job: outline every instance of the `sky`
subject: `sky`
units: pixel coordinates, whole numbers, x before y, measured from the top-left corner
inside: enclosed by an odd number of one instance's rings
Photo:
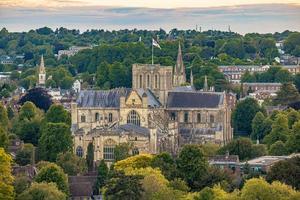
[[[283,5],[282,0],[0,0],[0,28],[5,27],[10,31],[26,31],[45,26],[53,28],[62,27],[78,29],[82,31],[89,29],[106,29],[110,30],[129,29],[157,29],[162,28],[168,31],[173,28],[184,29],[193,29],[197,26],[204,30],[212,29],[221,30],[228,30],[229,25],[232,31],[241,33],[256,32],[262,33],[288,30],[300,31],[300,0],[285,0]]]

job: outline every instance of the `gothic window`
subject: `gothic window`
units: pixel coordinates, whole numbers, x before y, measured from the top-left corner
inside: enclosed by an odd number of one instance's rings
[[[81,122],[86,122],[86,118],[85,115],[81,115]]]
[[[197,113],[197,123],[201,123],[201,114],[199,113]]]
[[[135,147],[136,148],[133,148],[132,153],[133,157],[135,155],[139,155],[139,149]]]
[[[184,121],[186,124],[187,122],[188,124],[189,116],[188,112],[185,112],[184,115]]]
[[[170,117],[171,120],[174,121],[175,121],[176,117],[176,113],[175,112],[171,112]]]
[[[114,154],[115,146],[116,146],[114,141],[110,139],[109,139],[105,141],[103,149],[103,156],[104,160],[109,161],[113,161],[115,159]]]
[[[147,88],[150,88],[150,75],[148,73],[147,78]]]
[[[140,126],[140,117],[138,113],[136,111],[132,110],[132,112],[131,110],[127,117],[127,123],[129,124],[133,124],[139,126]]]
[[[111,122],[112,122],[112,117],[113,119],[112,113],[109,113],[108,121]]]
[[[210,115],[210,123],[214,123],[215,119],[214,120],[214,115]]]
[[[83,155],[83,150],[81,146],[78,146],[76,149],[76,154],[78,157],[82,157]]]
[[[100,116],[99,113],[95,113],[95,120],[96,122],[100,120]]]
[[[159,77],[156,73],[155,78],[155,88],[159,88]]]
[[[143,76],[141,74],[139,77],[139,88],[143,88],[143,85],[142,87],[143,83],[142,85],[143,81]]]

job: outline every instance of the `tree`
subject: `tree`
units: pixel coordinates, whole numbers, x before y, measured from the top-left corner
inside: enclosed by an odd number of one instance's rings
[[[257,112],[262,111],[262,108],[261,108],[256,100],[251,98],[246,98],[246,99],[239,102],[238,102],[236,107],[232,114],[232,122],[235,133],[242,133],[248,135],[250,135],[252,131],[251,123]]]
[[[59,153],[64,152],[71,150],[72,146],[72,138],[69,126],[63,123],[46,123],[45,128],[42,133],[41,137],[39,141],[39,151],[41,159],[49,161],[55,161]]]
[[[300,101],[300,95],[298,91],[292,83],[283,83],[280,89],[277,93],[277,95],[275,99],[274,98],[274,103],[282,105],[288,105],[292,103],[294,103]]]
[[[42,182],[44,183],[34,183],[26,190],[17,197],[17,200],[61,200],[66,199],[66,194],[65,194],[56,188],[58,187],[53,183],[48,183]]]
[[[23,105],[25,102],[30,101],[36,105],[36,107],[37,107],[45,111],[47,111],[51,105],[52,103],[51,97],[45,89],[41,88],[32,88],[34,89],[30,89],[19,101],[19,104]]]
[[[121,173],[122,174],[118,174],[115,178],[110,179],[110,181],[105,185],[106,189],[104,195],[106,200],[137,200],[141,199],[143,190],[142,185],[140,181],[142,178],[141,176],[133,175],[131,175],[127,176]]]
[[[274,143],[279,140],[286,142],[287,139],[289,135],[289,131],[288,124],[287,116],[283,114],[277,114],[274,123],[272,124],[272,128],[271,133],[266,136],[265,135],[264,141],[268,146],[272,145]]]
[[[241,82],[243,83],[247,83],[256,82],[256,77],[254,75],[250,74],[251,73],[247,70],[242,76],[241,78]]]
[[[266,133],[265,132],[266,127],[265,126],[265,117],[263,113],[261,112],[257,112],[255,116],[252,121],[252,129],[251,138],[254,140],[258,139],[258,140],[263,138],[264,137]]]
[[[9,143],[9,139],[7,133],[7,132],[4,128],[0,127],[0,149],[1,147],[5,149],[6,149]]]
[[[87,149],[86,159],[88,170],[89,171],[93,171],[94,167],[94,148],[93,143],[89,143]]]
[[[192,190],[198,189],[201,185],[201,181],[207,172],[208,167],[208,163],[205,158],[202,150],[199,146],[193,145],[187,145],[182,148],[182,149],[179,154],[179,156],[177,162],[177,167],[182,178],[182,179],[186,181],[189,186]]]
[[[2,103],[0,103],[0,128],[4,128],[2,129],[7,130],[8,126],[8,122],[9,122],[6,108],[4,107]]]
[[[24,144],[24,147],[20,150],[17,152],[15,160],[16,163],[22,166],[24,166],[28,164],[33,164],[34,154],[34,147],[33,145],[29,143],[30,144]]]
[[[300,74],[299,73],[295,75],[294,78],[294,82],[293,82],[299,93],[300,91]]]
[[[15,177],[14,184],[14,188],[15,192],[17,195],[17,196],[21,194],[23,192],[30,187],[31,181],[26,175],[18,175]]]
[[[229,143],[221,148],[220,148],[219,152],[220,154],[224,154],[227,152],[232,155],[238,155],[240,160],[245,160],[253,158],[253,147],[252,142],[250,139],[246,138],[238,138],[234,140],[233,140]]]
[[[47,122],[58,123],[64,123],[70,125],[71,123],[71,119],[70,115],[67,110],[66,111],[62,105],[58,105],[52,104],[54,105],[51,105],[45,116]]]
[[[300,33],[296,32],[295,33],[291,33],[286,39],[284,43],[284,49],[287,53],[291,53],[298,47],[296,46],[300,46]]]
[[[14,131],[18,137],[26,143],[30,143],[37,146],[38,144],[38,142],[41,136],[41,123],[40,119],[36,118],[34,119],[29,121],[27,120],[21,121],[17,120],[14,124],[15,124]]]
[[[271,167],[267,174],[266,179],[269,182],[277,181],[276,180],[294,187],[299,190],[300,188],[300,158],[299,156],[295,156],[295,157],[285,160],[277,162],[272,166]]]
[[[95,185],[94,194],[99,194],[99,190],[101,190],[101,189],[105,184],[108,179],[108,177],[109,173],[108,168],[105,162],[103,161],[105,160],[101,160],[99,166],[98,165],[97,176],[97,180]]]
[[[277,141],[273,144],[270,146],[269,154],[271,155],[278,156],[283,156],[288,154],[288,153],[287,149],[285,145],[282,141],[278,140],[280,141]]]
[[[178,175],[178,173],[176,169],[176,165],[174,160],[170,154],[165,152],[158,154],[154,156],[151,163],[151,167],[155,168],[159,168],[162,172],[163,175],[169,180],[171,180],[177,177]]]
[[[114,169],[120,171],[125,170],[128,168],[138,169],[139,168],[145,168],[151,166],[151,161],[152,163],[153,156],[148,154],[142,154],[138,155],[129,157],[126,159],[116,162],[114,166]]]
[[[7,200],[13,200],[14,195],[13,180],[14,180],[12,175],[11,172],[11,166],[12,160],[10,156],[6,153],[5,152],[3,148],[0,148],[0,199]]]
[[[28,101],[24,103],[21,108],[19,114],[19,120],[31,120],[37,116],[37,108],[32,102]]]
[[[53,163],[51,163],[41,168],[41,169],[38,173],[35,178],[35,181],[39,183],[43,182],[50,183],[52,182],[56,184],[58,189],[64,193],[68,196],[69,195],[68,180],[66,173],[65,175],[62,168]]]
[[[294,124],[292,129],[292,133],[288,139],[286,143],[286,146],[289,152],[293,153],[297,153],[300,152],[300,121],[299,121]]]
[[[56,160],[56,164],[60,166],[64,171],[64,172],[70,176],[75,176],[78,174],[82,174],[87,171],[87,167],[85,159],[79,157],[70,151],[63,153],[59,153]]]
[[[169,182],[169,187],[174,188],[172,189],[181,191],[186,192],[187,192],[191,189],[187,186],[186,182],[181,179],[177,178],[175,178],[175,179]]]
[[[132,148],[132,145],[128,143],[122,143],[118,145],[115,148],[114,152],[115,160],[116,162],[121,160],[125,159],[130,156],[130,152]]]
[[[293,109],[290,109],[287,115],[288,119],[288,122],[289,128],[293,128],[292,127],[295,123],[296,122],[300,120],[300,113]]]

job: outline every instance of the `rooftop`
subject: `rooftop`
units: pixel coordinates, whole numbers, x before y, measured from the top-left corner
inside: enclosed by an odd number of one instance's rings
[[[224,94],[219,92],[169,92],[168,97],[167,104],[167,108],[218,108],[219,105],[223,104]]]

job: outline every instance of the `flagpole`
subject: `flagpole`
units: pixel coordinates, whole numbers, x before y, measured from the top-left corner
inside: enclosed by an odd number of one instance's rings
[[[154,60],[153,55],[154,50],[153,45],[154,47],[153,42],[152,40],[152,66],[154,64]]]

